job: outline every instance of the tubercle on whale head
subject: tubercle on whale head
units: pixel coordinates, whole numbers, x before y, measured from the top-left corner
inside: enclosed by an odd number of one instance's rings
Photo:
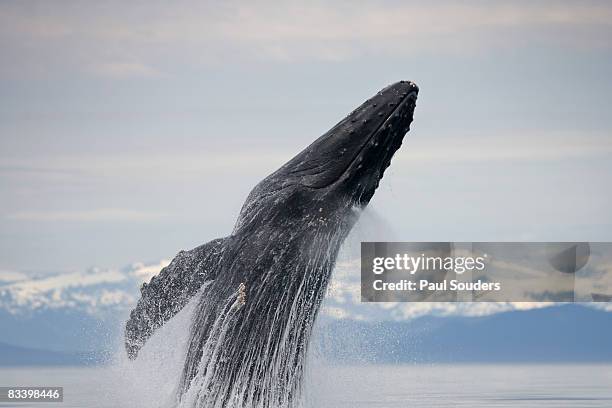
[[[343,207],[365,207],[372,197],[380,181],[394,154],[401,145],[404,136],[410,129],[419,88],[411,81],[400,81],[383,89],[365,102],[318,139],[255,187],[244,205],[236,226],[237,230],[255,216],[257,219],[266,215],[260,211],[262,201],[270,202],[270,207],[281,206],[285,217],[287,210],[291,209],[297,217],[333,207],[332,202]],[[258,213],[252,214],[255,207]]]
[[[359,123],[359,119],[355,120],[352,116],[372,116],[372,110],[378,121],[374,120],[374,129],[370,127],[361,128],[353,133],[353,137],[359,135],[356,141],[359,149],[343,172],[329,187],[344,191],[356,206],[364,207],[368,204],[379,184],[395,153],[400,147],[404,137],[410,129],[419,88],[414,83],[402,81],[385,88],[374,97],[359,107],[347,118],[349,123]],[[367,125],[368,119],[362,119],[362,124]],[[382,109],[375,110],[380,104],[384,105]]]

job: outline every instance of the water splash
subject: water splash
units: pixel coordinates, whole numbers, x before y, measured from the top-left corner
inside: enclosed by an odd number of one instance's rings
[[[302,383],[303,371],[313,326],[327,286],[340,243],[344,238],[342,232],[325,230],[314,239],[305,256],[300,256],[294,264],[273,266],[261,279],[250,287],[242,283],[228,294],[214,284],[202,291],[194,316],[178,406],[182,408],[253,407],[293,408],[301,406]]]
[[[287,408],[320,407],[325,401],[325,397],[317,393],[328,366],[317,350],[309,350],[310,337],[327,335],[315,322],[329,283],[334,262],[353,258],[361,240],[367,239],[380,232],[379,217],[369,209],[361,214],[361,220],[345,241],[342,230],[318,234],[310,246],[308,256],[302,256],[303,263],[289,265],[289,270],[272,269],[259,287],[242,282],[225,291],[211,282],[178,314],[154,334],[140,352],[138,359],[131,361],[122,352],[111,368],[114,383],[120,391],[112,396],[118,406],[172,408],[215,408],[220,407]],[[279,278],[279,272],[287,276],[282,293],[274,293],[279,285],[266,285],[270,280]]]
[[[136,408],[176,408],[176,397],[187,350],[189,332],[193,318],[193,311],[198,302],[192,301],[179,313],[163,327],[158,330],[150,339],[139,355],[139,359],[133,360],[128,359],[121,338],[116,344],[117,351],[104,373],[107,378],[102,381],[109,388],[105,396],[108,406]]]

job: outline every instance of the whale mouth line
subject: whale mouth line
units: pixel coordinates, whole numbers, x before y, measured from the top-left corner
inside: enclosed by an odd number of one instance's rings
[[[418,90],[412,90],[405,95],[397,105],[376,128],[371,131],[371,132],[345,167],[336,178],[325,184],[321,185],[313,185],[303,184],[304,187],[313,190],[323,189],[331,186],[342,180],[355,164],[358,158],[362,156],[363,152],[370,146],[372,141],[380,131],[387,123],[392,116],[410,100],[416,101],[418,94]],[[381,162],[383,167],[387,167],[390,162],[390,157],[387,163]]]

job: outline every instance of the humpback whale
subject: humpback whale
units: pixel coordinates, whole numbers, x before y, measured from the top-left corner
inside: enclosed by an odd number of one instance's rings
[[[168,266],[141,288],[141,297],[126,323],[125,344],[129,358],[134,359],[149,337],[193,298],[196,303],[182,377],[177,392],[177,405],[187,407],[293,407],[299,403],[304,362],[313,326],[341,245],[372,196],[411,124],[419,87],[408,81],[400,81],[381,90],[297,155],[254,187],[246,199],[231,234],[188,251],[180,251]]]

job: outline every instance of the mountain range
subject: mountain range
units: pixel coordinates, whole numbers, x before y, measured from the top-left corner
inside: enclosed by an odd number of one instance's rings
[[[561,305],[542,303],[360,303],[358,261],[338,263],[318,323],[312,349],[328,358],[346,362],[364,361],[387,362],[427,362],[612,361],[612,315],[607,304],[598,309],[577,304]],[[0,365],[41,364],[79,364],[95,362],[120,349],[123,325],[130,310],[138,299],[140,285],[148,280],[169,262],[161,261],[148,264],[138,263],[116,270],[93,268],[83,272],[28,275],[16,272],[0,272]]]

